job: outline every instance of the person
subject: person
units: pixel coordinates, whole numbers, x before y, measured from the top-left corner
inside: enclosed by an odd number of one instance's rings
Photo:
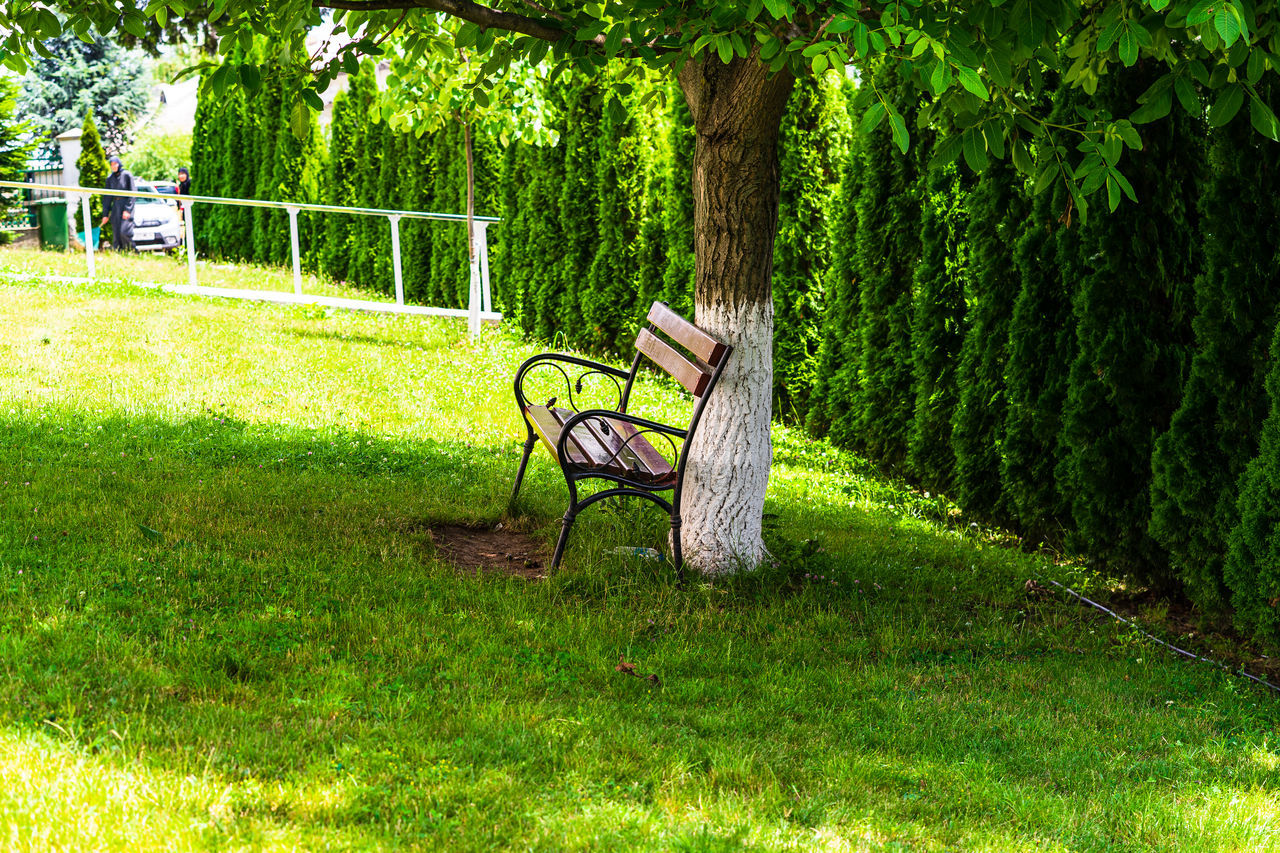
[[[104,196],[104,208],[106,212],[102,220],[102,224],[111,223],[113,237],[112,244],[113,250],[135,250],[133,239],[134,225],[132,220],[135,200],[131,197],[123,196]],[[123,167],[120,158],[113,156],[108,161],[110,172],[105,183],[105,189],[124,191],[131,191],[135,189],[134,176]]]
[[[178,170],[178,175],[176,191],[179,197],[178,208],[180,220],[184,218],[184,207],[181,201],[181,196],[187,195],[191,195],[191,183],[189,173],[187,167],[180,167]]]

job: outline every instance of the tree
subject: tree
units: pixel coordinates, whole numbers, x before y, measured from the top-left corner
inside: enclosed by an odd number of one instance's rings
[[[483,58],[469,87],[477,102],[514,66],[550,59],[557,69],[619,67],[617,87],[646,68],[675,76],[688,104],[697,135],[693,172],[696,322],[736,348],[707,407],[687,475],[682,540],[688,562],[708,573],[732,572],[763,559],[762,512],[770,465],[773,314],[771,278],[779,192],[778,130],[796,74],[820,73],[887,54],[914,87],[933,96],[928,109],[951,115],[959,126],[966,163],[1008,156],[1043,189],[1061,180],[1080,216],[1087,215],[1087,191],[1103,191],[1112,208],[1133,191],[1117,167],[1121,149],[1143,145],[1131,119],[1100,112],[1062,128],[1049,128],[1029,115],[1019,92],[1038,87],[1046,63],[1058,64],[1053,49],[1063,38],[1074,41],[1063,79],[1089,90],[1111,66],[1133,66],[1141,54],[1170,68],[1132,118],[1157,117],[1194,79],[1219,90],[1214,117],[1233,115],[1247,99],[1257,127],[1270,138],[1280,138],[1280,121],[1254,96],[1252,73],[1266,74],[1266,45],[1277,30],[1271,7],[1150,0],[1151,14],[1122,0],[996,3],[980,1],[964,10],[945,4],[874,0],[864,4],[779,0],[693,5],[670,2],[619,4],[497,1],[492,6],[466,0],[221,0],[219,23],[224,45],[250,30],[267,33],[280,56],[291,58],[300,99],[294,109],[321,108],[318,93],[362,53],[377,52],[388,31],[397,31],[408,60],[428,68],[430,56]],[[68,29],[85,34],[94,26],[145,33],[149,17],[180,15],[200,5],[194,0],[120,8],[114,0],[67,0],[50,4],[14,5],[0,10],[0,27],[8,31],[6,63],[22,66],[38,39],[60,35],[64,25],[49,9],[64,11]],[[303,42],[325,7],[338,9],[343,33],[356,34],[316,70]],[[899,108],[867,86],[867,132],[884,123],[900,149],[908,148],[910,132]],[[261,82],[257,69],[226,63],[211,71],[206,83],[216,92]],[[1207,72],[1231,54],[1232,68],[1254,69],[1245,75]],[[1064,156],[1080,144],[1089,148],[1078,164]],[[616,90],[606,98],[606,109],[621,108]]]
[[[27,120],[41,143],[54,150],[53,137],[79,125],[87,110],[92,112],[108,154],[123,154],[131,139],[130,126],[146,105],[149,82],[140,54],[126,50],[107,38],[99,37],[87,42],[72,36],[58,36],[42,42],[43,53],[35,60],[22,82],[22,92],[18,102],[18,114]]]
[[[78,172],[80,185],[86,187],[104,187],[108,172],[108,162],[101,143],[99,134],[91,112],[86,112],[82,126],[81,151],[75,163]],[[99,221],[104,214],[102,196],[94,196],[91,202],[93,222]]]
[[[20,181],[32,146],[29,140],[29,128],[25,123],[15,119],[17,87],[13,80],[0,76],[0,180]],[[19,205],[18,191],[2,190],[0,194],[0,219],[7,219],[11,215],[16,217],[25,213]]]

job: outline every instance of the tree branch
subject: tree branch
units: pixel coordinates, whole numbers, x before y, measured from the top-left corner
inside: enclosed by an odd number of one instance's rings
[[[365,12],[371,11],[423,9],[443,13],[475,24],[486,29],[497,29],[527,35],[550,42],[558,42],[569,34],[558,22],[499,11],[469,0],[313,0],[313,7]]]

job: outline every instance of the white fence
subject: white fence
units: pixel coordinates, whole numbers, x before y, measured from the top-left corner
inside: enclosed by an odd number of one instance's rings
[[[74,223],[77,201],[81,207],[84,224],[86,262],[90,279],[96,276],[90,198],[94,195],[137,198],[157,198],[169,201],[180,200],[184,209],[184,224],[189,283],[180,291],[194,294],[304,304],[316,304],[353,309],[424,315],[466,317],[471,335],[477,335],[482,321],[499,321],[503,315],[492,310],[487,234],[488,226],[500,220],[490,217],[473,217],[473,240],[470,259],[470,280],[468,308],[462,309],[405,305],[399,233],[401,219],[422,219],[466,224],[466,217],[462,215],[213,197],[189,195],[179,196],[133,191],[128,192],[76,186],[63,187],[47,187],[48,191],[64,193],[68,209],[68,223]],[[194,207],[208,203],[284,210],[289,215],[294,289],[292,294],[275,291],[246,290],[201,286],[197,280]],[[394,303],[303,294],[298,225],[298,214],[303,211],[376,216],[386,217],[390,226],[395,296]],[[32,189],[29,183],[0,181],[0,188]]]

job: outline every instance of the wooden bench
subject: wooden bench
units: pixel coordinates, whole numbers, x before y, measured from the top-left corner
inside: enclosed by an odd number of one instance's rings
[[[684,574],[680,543],[680,505],[687,458],[707,397],[712,393],[732,349],[671,310],[664,302],[654,302],[635,344],[637,352],[628,371],[570,355],[544,352],[523,362],[514,379],[515,398],[527,426],[527,437],[511,497],[513,505],[518,495],[528,461],[536,442],[540,439],[557,461],[567,483],[570,498],[552,562],[552,570],[560,564],[574,518],[587,506],[609,497],[633,496],[647,499],[663,507],[671,517],[673,561],[679,578]],[[693,396],[694,403],[687,427],[665,424],[628,413],[628,402],[640,364],[646,359],[669,374]],[[618,397],[613,408],[580,408],[576,395],[583,393],[583,381],[592,375],[611,380]],[[552,371],[553,387],[565,389],[542,404],[531,403],[524,387],[530,375],[543,369]],[[577,483],[586,479],[601,479],[618,484],[579,500]],[[673,492],[669,501],[658,493]],[[570,373],[581,371],[574,380]]]

